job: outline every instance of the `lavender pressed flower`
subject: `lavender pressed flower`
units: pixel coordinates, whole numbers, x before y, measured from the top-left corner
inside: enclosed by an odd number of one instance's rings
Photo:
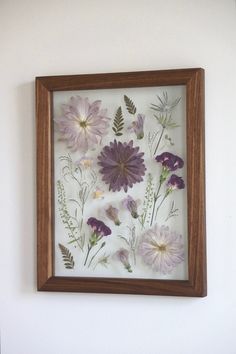
[[[118,209],[110,205],[108,209],[106,209],[106,214],[109,219],[113,221],[115,225],[119,226],[121,223],[118,216]]]
[[[97,145],[101,139],[108,132],[109,122],[108,124],[109,119],[107,116],[107,109],[101,109],[101,101],[98,100],[90,103],[88,98],[83,98],[79,96],[75,97],[71,97],[69,103],[62,105],[62,109],[63,113],[60,117],[55,119],[57,124],[63,140],[66,140],[69,148],[73,151],[81,150],[81,151],[85,152],[89,149]]]
[[[139,244],[138,251],[142,258],[145,264],[152,268],[155,271],[165,274],[172,272],[175,267],[184,260],[184,246],[182,236],[175,232],[170,230],[169,228],[164,225],[160,227],[156,224],[154,227],[148,230],[143,234]]]
[[[128,188],[132,188],[134,184],[143,181],[143,177],[145,173],[146,168],[144,164],[144,158],[143,160],[144,153],[139,151],[139,147],[133,147],[133,141],[126,143],[118,142],[115,140],[104,147],[101,153],[98,157],[98,164],[102,167],[99,172],[103,175],[102,180],[107,184],[109,184],[109,190],[115,191],[119,191],[123,188],[126,193]]]
[[[134,132],[136,135],[137,139],[142,139],[144,136],[144,128],[143,130],[145,115],[141,114],[138,114],[137,116],[137,120],[132,122],[132,127],[131,125],[130,130],[134,131]]]
[[[129,251],[123,248],[120,248],[115,254],[115,258],[119,260],[123,265],[128,272],[132,272],[132,270],[129,260]]]
[[[126,199],[124,199],[122,203],[125,208],[128,209],[131,214],[132,217],[134,218],[138,218],[138,214],[137,209],[138,205],[137,201],[135,201],[129,194]]]

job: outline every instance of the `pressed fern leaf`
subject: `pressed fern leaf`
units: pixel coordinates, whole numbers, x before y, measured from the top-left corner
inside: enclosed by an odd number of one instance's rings
[[[59,243],[58,245],[61,251],[63,260],[64,261],[64,265],[66,269],[73,269],[75,264],[74,261],[73,257],[70,252],[68,248],[67,248],[63,245]]]
[[[136,108],[136,107],[133,102],[128,96],[124,95],[124,99],[126,106],[127,109],[129,113],[134,115],[135,114],[137,109]]]
[[[121,107],[119,107],[116,112],[113,124],[113,126],[112,128],[116,136],[121,136],[123,134],[122,131],[124,127],[124,120],[123,118],[122,111]]]

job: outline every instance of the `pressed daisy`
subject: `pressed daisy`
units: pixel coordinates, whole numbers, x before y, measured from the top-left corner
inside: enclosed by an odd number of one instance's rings
[[[90,103],[88,98],[83,98],[79,96],[71,97],[69,103],[62,105],[62,109],[63,113],[60,117],[55,119],[57,124],[63,140],[66,140],[69,148],[73,151],[81,150],[81,151],[85,152],[89,149],[92,148],[98,144],[103,136],[106,134],[109,126],[107,114],[107,109],[101,109],[101,101],[99,100]]]
[[[132,188],[134,184],[143,181],[143,177],[145,173],[146,168],[144,164],[144,158],[143,160],[144,153],[139,151],[139,147],[133,147],[133,141],[123,143],[115,141],[110,143],[110,145],[105,146],[102,151],[98,158],[99,162],[97,163],[102,167],[99,172],[102,174],[102,178],[105,183],[109,185],[109,190],[115,191],[119,191],[123,188],[126,193],[128,188]]]
[[[170,230],[169,228],[164,225],[160,227],[156,224],[154,227],[146,231],[142,236],[139,244],[138,251],[142,258],[145,264],[152,268],[155,271],[165,274],[172,272],[175,267],[184,260],[184,246],[182,236],[175,232]]]

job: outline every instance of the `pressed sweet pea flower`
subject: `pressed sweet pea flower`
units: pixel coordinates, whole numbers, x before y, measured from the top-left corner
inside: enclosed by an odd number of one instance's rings
[[[123,265],[127,271],[131,273],[132,271],[132,270],[129,260],[129,251],[127,249],[121,248],[114,254],[115,258],[119,260]]]
[[[154,270],[163,274],[167,274],[172,272],[174,268],[184,260],[184,246],[182,236],[176,232],[169,229],[169,227],[164,226],[164,225],[160,227],[156,224],[154,227],[148,230],[142,235],[138,248],[138,252],[142,258],[145,264]]]
[[[98,163],[102,168],[98,171],[103,175],[102,180],[107,184],[109,184],[109,190],[115,191],[119,191],[123,188],[126,193],[128,188],[132,188],[134,184],[143,181],[143,177],[145,173],[146,168],[144,164],[144,158],[143,160],[144,153],[139,151],[139,147],[133,147],[133,141],[126,143],[118,142],[115,140],[104,147],[101,153],[98,157],[99,162]]]
[[[167,183],[167,192],[169,193],[176,189],[183,189],[185,188],[185,184],[183,178],[178,176],[174,174],[172,174]]]
[[[62,115],[54,120],[57,124],[63,140],[66,140],[69,148],[73,151],[81,150],[81,151],[85,152],[89,149],[94,147],[100,142],[102,137],[107,134],[109,125],[108,121],[110,120],[107,116],[107,109],[101,109],[101,101],[99,100],[90,103],[88,98],[83,98],[79,96],[74,96],[76,97],[71,97],[68,104],[62,104]]]
[[[91,217],[87,220],[87,224],[92,228],[92,234],[91,234],[89,239],[87,252],[85,260],[84,265],[86,265],[89,255],[93,247],[95,247],[102,238],[111,234],[111,229],[101,221],[95,218],[96,217]],[[105,240],[101,245],[99,249],[91,259],[88,266],[90,266],[94,258],[100,250],[106,245]]]
[[[162,165],[166,170],[170,171],[174,171],[184,166],[184,161],[180,157],[169,152],[164,152],[160,155],[157,155],[155,158],[156,161],[162,164]]]
[[[144,136],[144,130],[143,128],[145,116],[144,114],[138,114],[137,116],[137,120],[132,122],[132,125],[128,128],[131,130],[136,134],[137,139],[142,139]]]
[[[129,195],[128,194],[127,198],[126,198],[122,201],[122,205],[127,209],[128,209],[131,214],[132,217],[134,218],[138,218],[138,214],[137,210],[138,206],[138,201],[136,201]]]
[[[119,226],[121,223],[118,216],[118,209],[114,207],[111,204],[105,211],[108,218],[113,221],[115,225]]]

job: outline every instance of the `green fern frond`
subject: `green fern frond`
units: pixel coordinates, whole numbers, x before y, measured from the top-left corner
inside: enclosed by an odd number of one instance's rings
[[[63,245],[59,243],[58,245],[62,254],[62,256],[65,268],[68,269],[73,269],[75,264],[74,261],[73,257],[70,252],[68,248],[67,248]]]
[[[129,113],[134,115],[135,114],[137,110],[136,107],[133,102],[128,96],[124,95],[124,99],[126,106],[127,110]]]
[[[121,106],[117,109],[116,114],[114,120],[112,129],[114,132],[116,136],[121,136],[123,134],[122,131],[124,127],[124,121]]]

